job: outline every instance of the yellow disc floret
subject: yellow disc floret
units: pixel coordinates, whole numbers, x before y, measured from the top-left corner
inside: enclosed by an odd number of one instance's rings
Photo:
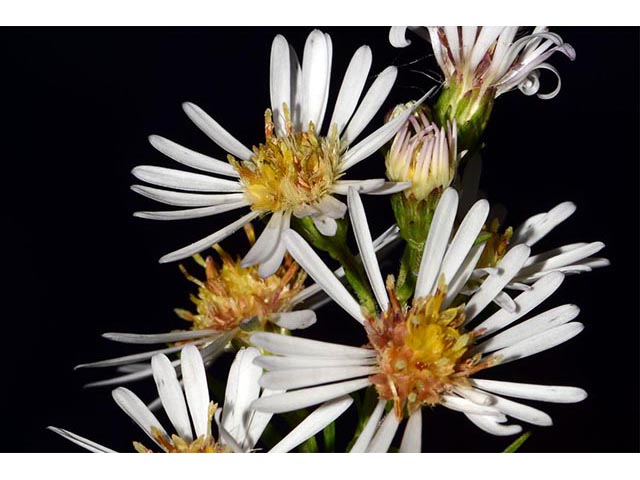
[[[231,156],[228,157],[231,164],[235,166],[240,176],[241,181],[245,188],[245,195],[253,210],[263,212],[292,211],[309,206],[313,207],[326,195],[331,195],[336,180],[340,177],[339,168],[341,148],[338,131],[334,128],[328,137],[317,136],[313,123],[309,124],[308,131],[296,131],[291,122],[288,107],[284,105],[284,113],[286,121],[286,134],[280,137],[275,134],[271,110],[265,112],[265,142],[253,148],[254,154],[250,160],[239,162]]]

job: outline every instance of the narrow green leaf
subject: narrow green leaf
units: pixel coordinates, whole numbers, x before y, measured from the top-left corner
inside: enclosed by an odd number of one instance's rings
[[[527,432],[526,432],[520,436],[511,444],[502,452],[504,453],[514,453],[519,450],[519,449],[531,435],[531,431]]]

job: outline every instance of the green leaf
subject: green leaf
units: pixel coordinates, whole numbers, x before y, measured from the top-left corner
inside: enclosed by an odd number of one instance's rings
[[[323,436],[324,444],[325,448],[324,453],[330,453],[335,451],[335,443],[336,425],[334,421],[327,426],[323,431]]]
[[[504,453],[514,453],[519,450],[519,449],[531,435],[531,431],[527,432],[526,432],[519,437],[502,452]]]

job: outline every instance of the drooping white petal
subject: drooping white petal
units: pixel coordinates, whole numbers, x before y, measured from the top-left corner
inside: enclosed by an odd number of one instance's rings
[[[524,243],[531,247],[551,231],[551,230],[564,221],[575,212],[576,208],[575,204],[571,202],[563,202],[555,207],[545,214],[540,217],[537,221],[527,224],[527,228],[518,229],[512,238],[512,243]]]
[[[220,409],[217,409],[214,414],[214,418],[217,426],[220,439],[222,444],[227,446],[231,449],[233,453],[245,453],[242,447],[230,433],[224,427],[221,423],[221,415],[222,413]]]
[[[375,435],[371,441],[367,449],[366,453],[387,453],[399,425],[399,421],[396,416],[393,410],[392,410],[387,413],[385,418],[382,422]]]
[[[362,359],[373,357],[377,354],[373,350],[357,347],[347,346],[315,340],[298,337],[287,336],[268,332],[256,332],[250,336],[251,343],[256,346],[274,354],[287,355],[315,356],[326,357],[358,358]]]
[[[273,321],[276,325],[289,330],[304,329],[316,323],[316,313],[312,310],[298,310],[300,311],[283,312],[276,315]]]
[[[261,212],[251,211],[234,222],[206,237],[185,247],[165,255],[159,259],[159,263],[166,263],[183,259],[200,252],[223,240],[245,225],[259,216]]]
[[[148,139],[151,145],[160,152],[172,159],[180,163],[193,168],[211,173],[238,178],[239,174],[234,167],[230,164],[189,149],[170,140],[158,135],[150,135]]]
[[[422,420],[421,407],[411,414],[407,423],[402,439],[399,451],[401,453],[421,453],[422,427]]]
[[[182,106],[187,115],[201,131],[206,134],[209,138],[226,151],[242,160],[248,161],[253,156],[253,152],[241,143],[221,126],[203,110],[195,104],[186,101]]]
[[[492,356],[501,356],[502,358],[499,365],[501,365],[533,355],[561,344],[569,340],[578,334],[583,330],[584,325],[578,322],[572,322],[545,331],[532,337],[526,339],[518,343],[495,352]]]
[[[239,201],[226,203],[226,204],[180,210],[166,211],[139,211],[132,214],[136,217],[154,220],[169,221],[190,219],[211,216],[245,207],[249,205],[246,200],[241,200]]]
[[[373,366],[329,367],[323,367],[292,369],[270,371],[263,374],[260,379],[260,386],[275,390],[291,390],[306,387],[316,386],[328,383],[368,376],[378,372],[380,367],[374,365]]]
[[[495,393],[512,397],[533,400],[557,403],[574,403],[582,401],[587,397],[587,393],[583,389],[575,387],[530,384],[499,381],[474,378],[470,380],[473,385],[484,390]]]
[[[505,291],[500,291],[497,295],[492,301],[499,307],[507,312],[512,313],[516,312],[517,307],[514,301]]]
[[[326,195],[316,204],[315,208],[323,214],[331,218],[336,219],[343,218],[347,211],[347,205],[330,195]]]
[[[332,237],[336,234],[337,230],[337,223],[334,218],[324,214],[322,215],[312,216],[312,219],[315,226],[320,233],[325,236]]]
[[[345,74],[338,96],[336,100],[335,107],[329,127],[329,134],[334,125],[340,135],[351,117],[357,105],[364,87],[372,62],[372,55],[370,47],[363,45],[354,54]]]
[[[454,387],[453,390],[454,392],[463,397],[478,405],[485,406],[493,405],[492,398],[487,394],[476,389],[465,387]]]
[[[158,393],[165,411],[176,431],[179,436],[188,442],[193,440],[188,411],[183,392],[177,376],[176,371],[167,357],[163,353],[153,357],[151,361],[152,370]]]
[[[283,453],[288,452],[319,432],[338,418],[353,403],[353,399],[349,396],[343,396],[323,404],[308,416],[293,430],[271,449],[269,453]]]
[[[282,232],[289,230],[291,214],[290,212],[283,213],[283,218],[281,226],[281,231],[275,250],[271,253],[270,257],[261,262],[258,268],[258,273],[261,278],[266,278],[276,273],[283,261],[286,251],[286,246],[282,238]]]
[[[369,379],[364,378],[310,388],[260,398],[253,402],[252,408],[261,411],[276,413],[283,413],[304,408],[346,395],[355,391],[368,387],[370,383]]]
[[[285,219],[282,211],[278,211],[273,213],[265,228],[256,241],[242,260],[240,264],[241,268],[246,268],[264,261],[268,259],[275,251],[281,238],[283,223]]]
[[[187,345],[183,350],[181,356],[181,371],[184,382],[184,390],[195,432],[196,438],[207,434],[209,425],[208,413],[209,403],[209,393],[204,365],[201,354],[195,346],[191,345]]]
[[[156,429],[163,435],[168,438],[167,433],[155,416],[137,396],[133,392],[123,387],[119,387],[112,391],[112,397],[117,404],[156,444],[160,445],[153,435],[152,429]]]
[[[479,405],[467,399],[452,395],[446,394],[442,396],[441,404],[449,409],[469,414],[486,415],[498,417],[501,415],[500,412],[491,406]]]
[[[424,249],[417,279],[414,297],[419,298],[429,295],[433,290],[437,282],[441,269],[444,254],[448,244],[456,214],[458,203],[458,195],[454,188],[447,188],[442,195],[436,208],[426,241]]]
[[[307,130],[309,122],[313,122],[317,131],[321,130],[324,111],[326,107],[330,69],[331,48],[326,36],[318,30],[314,30],[308,37],[304,49],[302,71],[302,93],[301,120],[303,132]]]
[[[494,395],[489,394],[492,398],[492,406],[505,414],[517,419],[539,426],[551,426],[553,423],[551,417],[544,412],[535,408]]]
[[[47,429],[52,431],[75,444],[93,453],[116,453],[114,450],[110,449],[67,430],[52,426],[48,426]]]
[[[371,415],[368,420],[349,453],[365,453],[374,435],[384,412],[386,401],[382,400],[379,400]]]
[[[276,35],[273,41],[272,45],[270,61],[270,93],[271,105],[277,136],[283,137],[286,131],[284,113],[282,109],[285,103],[291,109],[291,81],[290,48],[285,38],[281,35]]]
[[[132,185],[131,188],[134,192],[156,201],[170,205],[188,207],[211,206],[224,204],[230,202],[236,202],[244,199],[244,193],[220,194],[199,194],[193,193],[177,192],[139,185]]]
[[[268,425],[273,415],[270,413],[260,412],[253,410],[251,413],[248,430],[244,440],[241,444],[241,447],[246,451],[253,449]],[[272,391],[265,388],[262,393],[263,398],[271,395],[284,393],[280,391]]]
[[[158,186],[180,190],[187,190],[201,192],[243,192],[243,187],[239,182],[196,173],[156,166],[142,165],[134,167],[131,173],[140,180]]]
[[[346,128],[341,138],[344,145],[349,145],[355,140],[371,121],[386,99],[390,92],[397,77],[397,67],[390,66],[379,74],[365,95]]]
[[[375,357],[363,358],[328,357],[295,355],[279,356],[269,355],[267,356],[261,356],[255,359],[254,363],[268,370],[285,370],[309,368],[336,367],[365,366],[373,366],[376,362]]]
[[[508,436],[517,434],[522,431],[522,427],[518,425],[504,425],[496,421],[495,417],[471,414],[465,414],[466,417],[473,423],[481,429],[491,434],[498,436]]]
[[[303,269],[324,289],[326,293],[348,313],[355,319],[363,325],[365,319],[361,311],[361,307],[315,252],[304,240],[300,235],[290,229],[282,235],[290,254]]]
[[[381,311],[386,311],[389,304],[389,300],[380,268],[375,252],[372,239],[362,201],[355,189],[350,188],[348,194],[349,213],[360,255],[368,278]]]
[[[147,344],[170,343],[198,339],[205,337],[220,335],[219,331],[211,329],[201,329],[203,330],[181,331],[158,334],[141,334],[129,333],[109,332],[102,334],[103,338],[122,343],[141,344]]]
[[[462,290],[473,273],[476,265],[480,259],[485,247],[486,242],[473,246],[451,282],[449,283],[447,293],[443,304],[443,308],[447,308],[456,297]]]

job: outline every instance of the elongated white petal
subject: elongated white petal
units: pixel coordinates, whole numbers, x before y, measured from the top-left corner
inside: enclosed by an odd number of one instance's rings
[[[85,384],[83,388],[103,387],[101,386],[120,385],[132,382],[146,378],[152,376],[152,370],[150,366],[147,367],[128,374],[104,380],[92,382]],[[175,365],[179,364],[179,361],[175,361],[174,364]]]
[[[167,357],[163,353],[153,357],[151,361],[152,370],[158,393],[165,411],[169,419],[180,437],[189,442],[193,440],[188,411],[183,392],[177,376],[176,371]]]
[[[159,202],[175,206],[194,207],[219,205],[230,202],[236,202],[244,199],[244,194],[240,193],[224,194],[199,194],[193,193],[177,192],[138,185],[134,185],[130,188],[135,192],[146,197]]]
[[[447,188],[442,195],[436,208],[425,244],[415,289],[415,298],[425,297],[431,293],[438,280],[440,269],[449,240],[456,215],[458,203],[458,193],[452,188]]]
[[[551,258],[555,257],[560,254],[565,253],[584,246],[588,244],[585,242],[579,242],[566,245],[543,252],[539,254],[533,255],[529,257],[523,268],[528,267],[534,264],[542,262]]]
[[[551,426],[553,423],[551,417],[544,412],[535,408],[494,395],[489,394],[492,399],[492,406],[499,410],[505,414],[517,419],[539,426]]]
[[[470,421],[483,430],[491,434],[498,436],[508,436],[517,434],[522,431],[522,427],[518,425],[504,425],[495,421],[495,417],[471,414],[465,414]]]
[[[148,139],[151,145],[156,149],[170,158],[184,165],[200,170],[216,174],[238,178],[239,174],[233,166],[228,163],[208,156],[189,149],[170,140],[157,135],[150,135]]]
[[[333,190],[334,193],[343,195],[347,195],[350,188],[352,188],[361,193],[368,193],[384,186],[386,181],[383,179],[370,179],[366,180],[340,180],[336,181]]]
[[[579,313],[579,308],[574,305],[565,305],[540,314],[525,321],[520,324],[510,328],[503,332],[478,345],[474,350],[474,353],[484,353],[493,351],[513,345],[537,334],[566,323],[576,318]]]
[[[261,411],[276,413],[282,413],[300,409],[328,401],[367,387],[371,385],[369,380],[365,378],[353,380],[289,392],[284,393],[267,397],[262,397],[252,403],[252,408]]]
[[[362,358],[327,357],[313,356],[293,355],[281,356],[269,355],[267,356],[261,356],[255,359],[254,363],[268,370],[285,370],[309,368],[334,367],[365,366],[375,365],[376,361],[374,357],[364,359]]]
[[[320,233],[325,236],[332,237],[336,234],[337,230],[337,224],[334,218],[327,215],[320,215],[316,216],[313,216],[312,219],[315,226]]]
[[[393,410],[392,410],[387,413],[385,418],[382,422],[375,435],[371,441],[367,449],[367,453],[386,453],[388,450],[392,442],[399,425],[399,421],[396,416]]]
[[[302,105],[301,120],[303,131],[307,130],[309,122],[313,122],[317,131],[321,130],[324,111],[326,107],[331,60],[331,47],[324,34],[318,30],[314,30],[308,37],[304,49],[302,69]]]
[[[386,401],[382,400],[379,400],[371,415],[367,421],[358,438],[349,453],[365,453],[374,435],[384,412]]]
[[[478,315],[512,279],[524,263],[529,255],[531,249],[523,244],[512,247],[497,265],[498,272],[487,277],[482,284],[477,293],[473,295],[468,302],[465,309],[465,313],[467,317],[466,322],[470,321]]]
[[[280,267],[286,253],[286,246],[282,238],[282,232],[287,230],[290,226],[291,212],[284,212],[280,233],[276,246],[270,256],[261,262],[258,268],[258,273],[261,278],[266,278],[276,273]]]
[[[498,365],[501,365],[533,355],[561,344],[569,340],[581,332],[584,328],[583,324],[576,322],[572,322],[548,330],[520,342],[516,344],[497,351],[492,355],[503,357]]]
[[[298,337],[287,336],[268,332],[258,332],[251,335],[250,340],[253,345],[268,351],[274,354],[287,355],[315,356],[326,357],[326,356],[348,358],[371,358],[377,354],[372,350],[363,348],[342,345]]]
[[[500,412],[491,406],[479,405],[468,399],[446,394],[442,396],[442,400],[441,404],[449,409],[465,413],[471,414],[486,415],[498,417],[501,415]]]
[[[368,46],[364,45],[357,50],[351,60],[344,77],[335,105],[335,109],[329,127],[329,133],[335,124],[336,129],[340,135],[353,114],[364,87],[372,62],[372,55],[371,50]]]
[[[224,427],[221,423],[221,410],[219,409],[214,412],[214,418],[217,425],[221,443],[227,446],[231,449],[233,453],[245,453],[242,447],[230,433]]]
[[[126,365],[150,358],[157,354],[170,354],[178,351],[182,349],[184,345],[178,345],[178,346],[161,349],[124,356],[90,363],[80,364],[74,367],[74,369],[89,368],[97,368],[110,367],[122,365]]]
[[[412,183],[410,182],[386,182],[378,188],[374,189],[370,191],[364,192],[370,195],[389,195],[400,192],[404,191],[411,187]]]
[[[279,370],[264,373],[260,379],[260,386],[275,390],[291,390],[306,387],[314,386],[371,375],[378,372],[379,368],[375,366],[329,367],[324,367],[293,369]]]
[[[422,427],[422,416],[420,408],[410,415],[410,416],[405,429],[399,451],[401,453],[421,453]]]
[[[225,399],[222,416],[222,425],[236,440],[239,444],[243,443],[247,436],[252,413],[250,406],[253,401],[259,397],[261,391],[257,381],[262,373],[262,369],[253,363],[254,359],[260,355],[257,349],[250,347],[238,351],[229,371],[225,395]]]
[[[492,301],[502,309],[510,313],[515,313],[517,308],[515,303],[511,297],[504,291],[500,291],[497,295]]]
[[[394,136],[417,107],[428,97],[431,91],[416,102],[413,107],[408,109],[375,131],[346,152],[344,156],[340,171],[344,172],[353,166],[371,155]]]
[[[367,126],[383,104],[390,92],[397,77],[397,67],[390,66],[380,73],[367,92],[344,132],[341,138],[344,145],[350,145]]]
[[[180,190],[186,190],[202,192],[243,192],[243,187],[239,182],[196,173],[189,172],[161,167],[144,165],[134,167],[131,173],[140,180],[158,186]]]
[[[462,290],[473,273],[476,265],[480,259],[485,247],[486,241],[481,244],[475,245],[471,250],[454,276],[453,280],[449,283],[447,293],[443,304],[443,308],[447,308],[456,297]]]
[[[518,235],[515,235],[511,242],[516,243],[524,242],[529,246],[532,246],[549,233],[551,230],[564,221],[575,212],[576,208],[575,204],[571,202],[564,202],[551,209],[547,214],[542,217],[536,222],[532,223],[528,228],[518,232]]]
[[[316,313],[312,310],[299,310],[301,311],[283,312],[277,315],[273,320],[276,325],[289,330],[304,329],[316,323]]]
[[[272,255],[276,249],[281,236],[284,216],[282,211],[274,212],[265,228],[249,251],[244,257],[241,262],[241,267],[246,268],[264,261]]]
[[[76,434],[67,430],[52,426],[48,426],[47,429],[52,431],[75,444],[93,453],[116,453],[114,450],[110,449]]]
[[[454,387],[453,391],[459,395],[465,398],[478,405],[485,406],[492,405],[492,400],[491,396],[487,394],[476,389],[465,387]]]
[[[587,397],[587,393],[583,389],[575,387],[530,384],[481,379],[474,378],[470,380],[473,385],[486,391],[517,398],[557,403],[574,403],[582,401]]]
[[[229,211],[234,210],[248,206],[248,202],[244,200],[234,202],[230,202],[225,204],[206,207],[194,208],[182,210],[166,211],[139,211],[132,214],[136,217],[154,220],[169,221],[199,218],[216,215]]]
[[[283,453],[288,452],[319,432],[338,418],[353,403],[353,399],[348,396],[343,396],[325,403],[319,407],[306,418],[293,430],[269,451],[272,453]]]
[[[473,246],[483,225],[489,213],[489,203],[485,200],[480,200],[474,204],[465,217],[459,227],[448,249],[442,262],[441,272],[445,275],[445,280],[448,285],[451,282]]]
[[[183,259],[200,252],[223,240],[248,223],[258,217],[260,213],[255,211],[251,211],[234,222],[206,237],[185,247],[165,255],[159,259],[159,263],[166,263]]]
[[[196,437],[207,434],[209,425],[208,415],[209,401],[209,395],[205,370],[201,354],[195,346],[191,345],[187,345],[183,350],[181,356],[181,371],[184,382],[184,389],[195,432]]]
[[[411,41],[406,38],[406,32],[408,27],[404,26],[391,26],[389,34],[389,40],[392,46],[396,48],[403,48],[411,44]]]
[[[251,411],[248,430],[244,440],[241,444],[241,447],[246,451],[253,449],[265,430],[273,416],[271,413],[259,412],[254,410]],[[280,391],[272,391],[265,388],[262,393],[263,398],[271,395],[284,393]]]
[[[102,335],[104,338],[121,343],[142,344],[148,344],[169,343],[203,338],[213,336],[220,335],[219,331],[211,329],[202,329],[204,330],[184,331],[173,332],[158,334],[141,334],[129,333],[107,332]]]
[[[285,38],[281,35],[277,35],[274,39],[272,45],[270,63],[270,90],[271,106],[277,135],[282,137],[286,132],[283,104],[287,104],[289,108],[292,108],[291,101],[291,79],[290,48]]]
[[[511,312],[504,310],[500,310],[489,317],[475,328],[478,331],[484,330],[478,334],[478,338],[484,337],[504,328],[525,315],[539,305],[557,290],[564,281],[564,275],[556,272],[545,276],[539,280],[527,290],[520,294],[515,300],[517,307],[516,312]]]
[[[389,304],[389,299],[386,290],[385,285],[375,252],[372,239],[362,201],[355,189],[350,188],[348,194],[349,213],[353,227],[356,240],[362,261],[368,278],[381,311],[386,311]]]
[[[226,151],[242,160],[248,160],[253,156],[253,152],[241,143],[221,126],[203,110],[195,104],[186,101],[182,106],[187,115],[201,131],[206,134],[209,138]]]
[[[324,289],[326,293],[348,313],[362,325],[365,319],[361,311],[361,307],[310,246],[304,240],[300,235],[290,229],[282,235],[289,252],[296,261],[309,275],[317,283]]]
[[[167,433],[155,416],[137,396],[129,390],[123,387],[119,387],[112,391],[113,399],[122,410],[157,444],[161,446],[153,436],[152,429],[157,429],[163,435],[168,437]]]
[[[518,277],[531,275],[532,274],[544,270],[549,270],[566,266],[584,259],[593,255],[606,246],[601,242],[593,242],[586,245],[570,250],[524,268],[518,273]]]

